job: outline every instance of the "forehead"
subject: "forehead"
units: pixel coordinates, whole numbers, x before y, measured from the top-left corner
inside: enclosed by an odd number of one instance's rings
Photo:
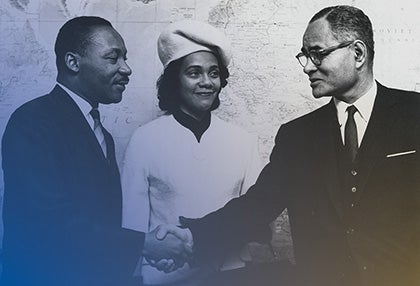
[[[213,53],[205,51],[199,51],[194,53],[193,53],[185,57],[182,62],[182,67],[186,68],[192,66],[209,67],[218,65],[218,62],[216,57]]]
[[[126,48],[123,40],[120,34],[116,30],[111,27],[103,26],[93,28],[90,36],[89,41],[88,49],[93,48],[103,50],[113,50],[111,49],[120,50],[126,53]]]
[[[325,18],[315,20],[314,22],[309,23],[304,34],[303,39],[303,49],[307,50],[314,49],[320,49],[328,47],[332,45],[337,44],[337,40],[334,36],[330,28],[329,24]]]

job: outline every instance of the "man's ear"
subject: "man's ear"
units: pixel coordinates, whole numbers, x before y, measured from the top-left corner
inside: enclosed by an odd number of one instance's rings
[[[356,67],[360,67],[363,66],[368,59],[368,50],[366,44],[362,41],[360,40],[356,40],[354,43],[354,50],[356,63]]]
[[[65,55],[65,63],[68,69],[76,73],[79,71],[80,57],[80,55],[76,53],[72,52],[67,52]]]

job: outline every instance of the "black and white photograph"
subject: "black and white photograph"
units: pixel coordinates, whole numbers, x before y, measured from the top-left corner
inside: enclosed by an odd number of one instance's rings
[[[337,286],[420,286],[420,84],[420,2],[411,0],[388,2],[376,0],[261,0],[0,0],[0,135],[1,139],[0,198],[0,285],[29,286],[85,285],[134,286],[205,286],[216,285]]]

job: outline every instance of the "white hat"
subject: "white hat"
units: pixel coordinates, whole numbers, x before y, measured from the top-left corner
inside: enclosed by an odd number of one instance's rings
[[[218,54],[224,66],[227,67],[231,59],[231,47],[229,41],[223,33],[208,23],[190,20],[183,20],[169,25],[163,30],[158,39],[158,55],[165,69],[169,63],[192,53],[199,51],[209,51]]]

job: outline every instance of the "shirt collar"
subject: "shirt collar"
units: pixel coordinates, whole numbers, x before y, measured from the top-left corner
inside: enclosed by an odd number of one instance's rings
[[[58,82],[57,81],[57,85],[59,85],[63,90],[67,92],[67,93],[73,100],[82,112],[85,117],[88,118],[89,118],[92,107],[89,102],[88,102],[84,99],[78,95],[62,84]]]
[[[347,119],[347,115],[346,110],[348,106],[353,105],[356,107],[363,121],[367,124],[369,120],[372,113],[373,107],[377,92],[377,84],[375,80],[374,82],[367,92],[352,104],[349,104],[339,100],[335,97],[333,97],[334,103],[336,107],[338,119],[340,126],[344,125]]]

